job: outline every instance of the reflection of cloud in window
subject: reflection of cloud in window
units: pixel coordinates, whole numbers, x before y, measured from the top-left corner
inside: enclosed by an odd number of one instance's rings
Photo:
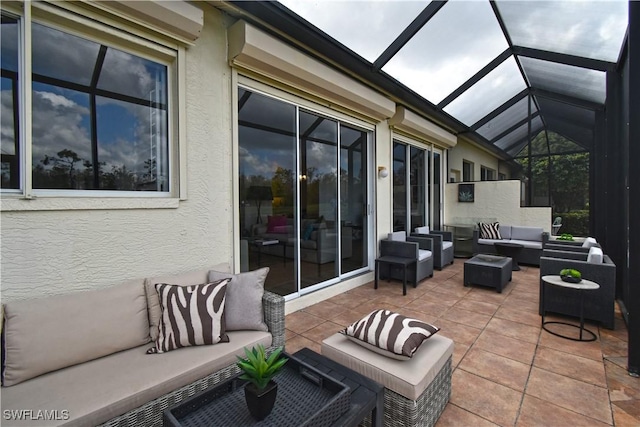
[[[283,167],[286,169],[288,168],[284,166],[284,162],[278,162],[276,158],[275,159],[270,151],[269,154],[269,158],[259,156],[254,153],[250,153],[245,147],[239,147],[239,157],[241,165],[241,169],[246,176],[260,175],[269,178],[271,178],[279,166]]]
[[[33,122],[32,126],[33,140],[33,161],[39,163],[46,155],[53,156],[62,149],[68,149],[73,151],[80,157],[84,159],[91,159],[90,130],[82,125],[84,115],[88,115],[89,111],[86,107],[62,96],[49,92],[33,91]]]
[[[13,96],[11,90],[2,90],[0,98],[1,105],[0,116],[0,140],[2,141],[1,150],[2,154],[15,154],[15,146],[14,142],[15,136],[14,130],[13,109]]]
[[[161,83],[166,75],[166,67],[109,47],[107,51],[98,84],[99,88],[116,92],[144,99],[150,99],[151,93],[156,87],[156,71],[161,74]],[[166,97],[163,92],[161,102],[166,102]],[[166,91],[163,85],[162,92]]]

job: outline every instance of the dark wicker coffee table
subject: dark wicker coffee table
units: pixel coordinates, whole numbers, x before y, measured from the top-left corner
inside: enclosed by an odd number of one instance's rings
[[[519,271],[520,269],[518,262],[519,256],[524,246],[521,244],[505,242],[495,242],[494,245],[499,255],[507,257],[512,258],[512,271]]]
[[[472,284],[487,286],[496,288],[497,292],[501,293],[503,288],[512,278],[512,259],[507,257],[481,254],[476,256],[464,262],[464,287],[468,286]]]

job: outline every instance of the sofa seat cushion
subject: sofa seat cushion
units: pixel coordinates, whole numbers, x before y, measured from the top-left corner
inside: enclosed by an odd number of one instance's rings
[[[499,240],[495,239],[487,239],[479,238],[478,241],[479,244],[492,245],[497,242],[510,242],[509,240],[505,240],[503,239]]]
[[[533,249],[537,249],[542,250],[543,245],[541,241],[520,240],[516,239],[514,239],[507,241],[510,243],[519,244],[523,246],[524,248]]]
[[[140,279],[105,288],[21,301],[9,302],[4,307],[4,334],[5,366],[2,385],[11,386],[45,373],[88,361],[116,352],[136,347],[149,342],[149,325],[147,317],[147,304],[143,280]]]
[[[300,247],[304,249],[317,249],[317,242],[313,240],[301,240],[300,243]]]
[[[443,240],[442,245],[443,250],[446,250],[453,247],[453,242],[449,241],[444,241]]]
[[[69,419],[56,421],[55,425],[83,426],[96,425],[129,411],[161,396],[235,363],[237,355],[244,355],[243,348],[261,344],[270,347],[272,340],[270,333],[257,331],[237,331],[229,333],[230,342],[212,346],[188,347],[162,354],[146,354],[148,344],[50,373],[2,390],[2,410],[49,410],[68,411]],[[16,421],[12,426],[41,426],[52,425],[51,421],[40,421],[26,420],[21,422]]]

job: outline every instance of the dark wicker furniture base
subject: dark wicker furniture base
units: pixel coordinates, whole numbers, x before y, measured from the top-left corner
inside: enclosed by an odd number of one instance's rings
[[[512,258],[489,255],[477,255],[464,262],[464,287],[468,286],[472,284],[487,286],[496,288],[497,292],[501,293],[503,288],[512,278]]]
[[[396,426],[400,427],[417,426],[431,427],[435,425],[450,399],[451,393],[452,360],[451,356],[433,380],[417,400],[411,400],[389,389],[385,388],[384,395],[384,427]],[[369,426],[371,425],[366,418],[364,426]]]
[[[196,395],[181,404],[164,411],[164,425],[172,427],[203,427],[215,425],[242,426],[258,425],[263,426],[330,426],[350,408],[350,387],[319,371],[296,357],[287,355],[289,360],[283,369],[274,379],[278,384],[277,398],[272,412],[263,420],[258,422],[252,418],[246,405],[243,388],[247,381],[235,377],[217,386]]]

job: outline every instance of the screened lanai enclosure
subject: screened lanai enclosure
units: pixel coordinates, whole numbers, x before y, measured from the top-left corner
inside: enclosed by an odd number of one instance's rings
[[[394,99],[400,105],[489,150],[505,162],[523,182],[523,206],[552,206],[554,215],[582,211],[575,233],[595,236],[617,265],[617,298],[629,329],[629,371],[640,372],[640,284],[636,278],[640,276],[639,171],[630,167],[632,159],[639,158],[640,108],[634,100],[640,100],[640,7],[638,2],[616,1],[338,1],[324,2],[285,0],[278,2],[231,2],[236,14],[331,66],[350,75]]]

